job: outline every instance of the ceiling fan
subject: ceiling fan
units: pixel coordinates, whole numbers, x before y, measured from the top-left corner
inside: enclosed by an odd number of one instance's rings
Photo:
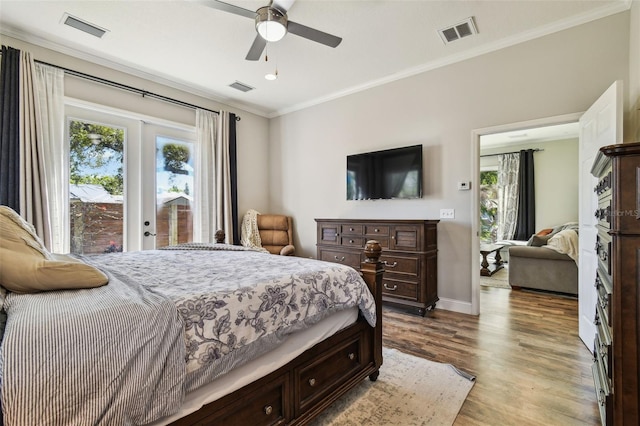
[[[283,38],[287,32],[334,48],[341,44],[342,38],[315,29],[289,20],[286,13],[296,0],[271,0],[268,6],[264,6],[254,11],[216,0],[200,1],[199,2],[212,8],[250,18],[255,19],[255,26],[257,33],[256,37],[245,59],[255,61],[259,59],[268,42],[274,42]]]

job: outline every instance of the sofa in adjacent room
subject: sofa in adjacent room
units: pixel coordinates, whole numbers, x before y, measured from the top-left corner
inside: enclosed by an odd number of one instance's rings
[[[567,224],[554,232],[544,236],[533,235],[526,246],[509,246],[509,284],[514,288],[525,288],[549,291],[574,295],[578,295],[578,270],[577,266],[578,244],[577,224]]]

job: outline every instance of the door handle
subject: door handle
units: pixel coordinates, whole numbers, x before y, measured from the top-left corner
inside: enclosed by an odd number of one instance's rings
[[[145,231],[144,234],[145,237],[151,236],[155,236],[158,234],[154,233],[150,233],[149,231]]]

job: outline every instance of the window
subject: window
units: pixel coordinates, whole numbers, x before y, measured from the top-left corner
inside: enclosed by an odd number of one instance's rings
[[[480,240],[484,243],[492,243],[496,241],[497,231],[498,194],[497,181],[498,175],[497,170],[486,170],[480,172]]]

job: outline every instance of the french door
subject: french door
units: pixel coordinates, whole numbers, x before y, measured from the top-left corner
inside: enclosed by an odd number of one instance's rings
[[[67,123],[66,130],[69,143],[69,171],[68,252],[80,254],[105,253],[123,251],[145,250],[192,240],[192,213],[194,182],[195,133],[193,127],[152,120],[148,117],[137,117],[125,112],[67,105],[66,109]]]

